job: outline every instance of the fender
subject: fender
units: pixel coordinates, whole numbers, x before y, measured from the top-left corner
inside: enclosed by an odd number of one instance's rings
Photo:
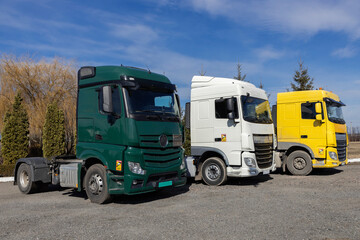
[[[201,156],[206,152],[215,152],[222,156],[225,162],[226,166],[229,166],[228,158],[227,158],[226,154],[225,154],[220,150],[216,148],[209,147],[205,147],[193,146],[195,147],[191,147],[191,155],[196,156]]]
[[[311,148],[304,144],[293,142],[278,142],[278,150],[284,150],[286,152],[289,148],[294,147],[300,147],[306,149],[309,153],[312,159],[315,159],[314,154]]]
[[[14,172],[14,185],[18,184],[17,183],[17,173],[19,166],[23,163],[27,164],[30,166],[32,178],[31,180],[34,182],[40,181],[44,183],[50,183],[51,181],[50,168],[46,158],[38,157],[34,157],[30,158],[21,158],[17,160]]]
[[[84,159],[85,163],[86,161],[86,160],[91,158],[95,158],[100,160],[104,166],[108,166],[108,163],[105,158],[100,152],[93,150],[84,150],[80,156],[77,157],[80,159]]]

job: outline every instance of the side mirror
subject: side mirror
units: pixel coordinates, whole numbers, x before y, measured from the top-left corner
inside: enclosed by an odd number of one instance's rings
[[[235,115],[234,112],[229,112],[228,115],[228,119],[233,120],[235,119]]]
[[[180,114],[182,110],[181,111],[180,98],[178,94],[175,94],[176,99],[178,106]]]
[[[230,99],[226,99],[226,105],[228,112],[233,112],[234,110],[234,99],[232,98],[228,98]]]
[[[112,113],[113,111],[112,94],[112,87],[110,86],[105,86],[103,87],[102,88],[102,96],[103,100],[102,109],[105,113]]]
[[[315,104],[315,110],[316,114],[321,114],[322,112],[322,110],[321,103],[319,102]]]
[[[321,121],[322,121],[322,114],[316,114],[316,120]]]

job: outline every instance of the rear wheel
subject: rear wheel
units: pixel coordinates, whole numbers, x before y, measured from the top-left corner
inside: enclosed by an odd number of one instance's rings
[[[16,178],[19,189],[22,193],[27,194],[31,193],[37,190],[37,185],[36,183],[32,181],[33,176],[32,175],[31,169],[29,165],[25,163],[22,163],[18,169]]]
[[[307,153],[303,151],[299,150],[291,153],[287,158],[287,167],[291,174],[296,175],[305,176],[309,174],[312,170],[312,162],[311,158],[308,153]]]
[[[211,157],[207,159],[206,159],[202,166],[202,178],[204,182],[208,185],[217,186],[222,184],[226,182],[227,178],[226,173],[226,167],[224,162],[220,158],[216,157]]]
[[[111,200],[111,196],[108,191],[107,181],[106,176],[106,172],[104,166],[100,164],[96,164],[91,166],[88,170],[85,175],[84,181],[85,189],[87,195],[91,202],[100,204],[105,203]]]

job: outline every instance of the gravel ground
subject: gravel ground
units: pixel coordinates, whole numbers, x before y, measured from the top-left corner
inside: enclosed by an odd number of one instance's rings
[[[47,192],[28,195],[21,194],[16,186],[11,183],[0,183],[0,239],[355,239],[360,239],[360,164],[350,164],[336,169],[318,170],[305,177],[291,176],[279,173],[248,179],[231,179],[226,185],[218,187],[210,187],[194,182],[175,190],[165,189],[159,192],[134,196],[118,196],[113,203],[102,205],[93,204],[81,193],[54,187]]]

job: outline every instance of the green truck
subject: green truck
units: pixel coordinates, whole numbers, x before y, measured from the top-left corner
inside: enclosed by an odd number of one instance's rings
[[[18,185],[20,191],[27,194],[33,192],[40,186],[46,184],[59,184],[63,187],[75,188],[79,191],[85,190],[88,197],[93,203],[104,203],[110,201],[112,195],[121,194],[136,194],[154,191],[161,188],[183,186],[186,182],[186,169],[184,160],[183,139],[183,131],[180,119],[180,102],[176,90],[176,86],[172,84],[167,77],[145,70],[132,67],[118,66],[101,66],[99,67],[82,67],[78,72],[77,127],[77,137],[76,156],[60,156],[49,159],[39,157],[19,159],[16,164],[14,184]]]

